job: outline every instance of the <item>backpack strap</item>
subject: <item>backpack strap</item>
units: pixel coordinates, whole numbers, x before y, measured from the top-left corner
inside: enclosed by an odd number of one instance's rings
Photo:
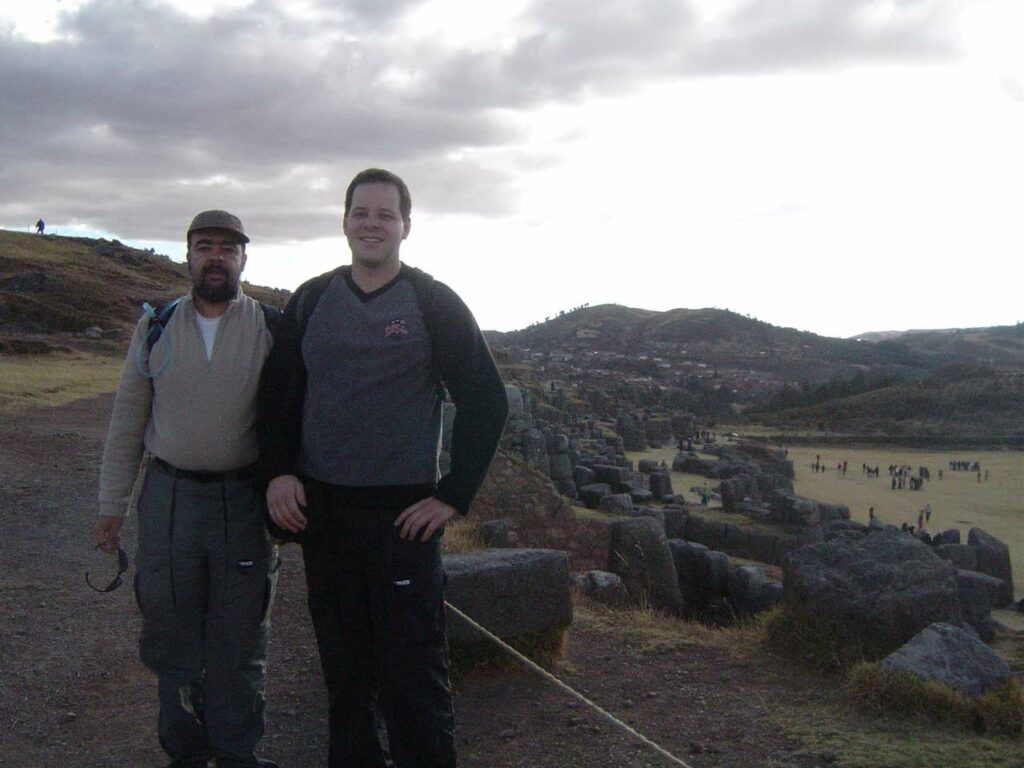
[[[146,337],[147,361],[148,368],[148,354],[159,339],[181,299],[179,298],[170,302],[153,307],[147,303],[143,303],[143,309],[149,317],[149,324]]]

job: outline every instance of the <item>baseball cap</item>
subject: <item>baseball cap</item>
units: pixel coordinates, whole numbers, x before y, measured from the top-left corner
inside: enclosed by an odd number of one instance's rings
[[[239,236],[241,242],[248,243],[249,239],[245,234],[243,226],[239,218],[223,210],[207,210],[199,213],[194,217],[186,233],[186,242],[193,231],[203,229],[223,229],[233,232]]]

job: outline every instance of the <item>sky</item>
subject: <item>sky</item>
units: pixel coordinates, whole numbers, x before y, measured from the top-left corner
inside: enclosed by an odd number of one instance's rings
[[[350,259],[341,231],[343,196],[350,178],[366,167],[388,167],[409,182],[413,200],[412,228],[401,257],[455,288],[486,330],[516,330],[582,304],[614,303],[653,310],[716,307],[822,335],[848,337],[867,331],[1007,325],[1024,320],[1024,76],[1019,0],[105,0],[0,0],[0,226],[28,232],[42,216],[50,233],[114,238],[183,260],[186,225],[198,210],[223,207],[241,217],[251,238],[245,277],[254,283],[289,289]]]

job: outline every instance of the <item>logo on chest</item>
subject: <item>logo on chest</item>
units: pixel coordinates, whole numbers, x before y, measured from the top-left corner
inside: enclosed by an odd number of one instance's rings
[[[384,326],[384,334],[385,338],[407,336],[409,332],[407,325],[406,320],[402,318],[398,318],[387,321]]]

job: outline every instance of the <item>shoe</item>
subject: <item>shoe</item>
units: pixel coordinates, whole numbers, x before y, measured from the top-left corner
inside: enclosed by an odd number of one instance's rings
[[[174,759],[168,764],[167,768],[209,768],[210,760],[206,758],[186,757],[179,757]]]

